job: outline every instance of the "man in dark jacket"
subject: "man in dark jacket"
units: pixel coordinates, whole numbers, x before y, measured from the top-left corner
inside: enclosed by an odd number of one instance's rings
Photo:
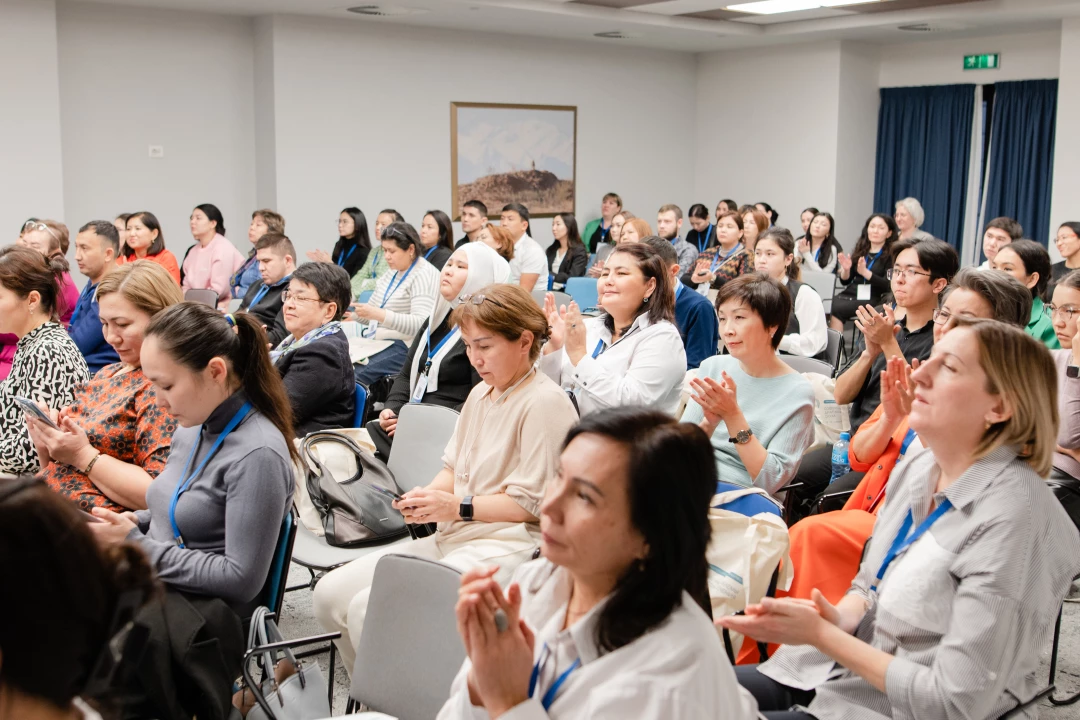
[[[256,242],[256,257],[258,261],[261,279],[250,286],[238,310],[251,313],[261,321],[266,329],[271,346],[276,346],[289,334],[285,326],[282,311],[283,303],[282,294],[287,288],[292,275],[296,268],[295,261],[296,253],[293,245],[287,236],[277,233],[267,233]]]

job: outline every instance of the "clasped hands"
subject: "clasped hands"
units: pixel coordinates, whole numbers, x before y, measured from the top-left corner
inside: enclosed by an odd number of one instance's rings
[[[402,495],[400,500],[394,500],[391,505],[401,512],[407,524],[420,524],[434,522],[449,522],[461,519],[459,512],[461,500],[455,494],[426,487],[419,487],[408,491]]]
[[[818,645],[823,632],[829,625],[839,627],[849,634],[854,632],[856,623],[845,623],[841,611],[826,599],[820,591],[813,589],[811,599],[786,597],[782,598],[763,597],[760,603],[747,606],[744,615],[739,616],[731,615],[720,618],[715,622],[717,626],[741,633],[757,641],[785,645]]]
[[[690,383],[692,388],[691,399],[701,407],[708,427],[704,428],[710,436],[720,422],[730,425],[742,414],[737,399],[737,388],[735,382],[726,372],[722,372],[721,381],[709,377],[693,378]]]
[[[856,309],[855,325],[860,331],[864,335],[866,350],[872,358],[881,353],[887,344],[895,342],[895,338],[900,329],[895,320],[894,311],[887,305],[883,307],[883,314],[868,304]]]
[[[514,582],[505,593],[494,579],[498,567],[469,569],[463,576],[455,610],[458,630],[472,665],[467,676],[471,704],[484,707],[491,718],[496,718],[529,699],[529,684],[535,649],[535,635],[521,617],[522,597],[520,587]],[[505,614],[506,622],[501,632],[496,622],[497,610]]]

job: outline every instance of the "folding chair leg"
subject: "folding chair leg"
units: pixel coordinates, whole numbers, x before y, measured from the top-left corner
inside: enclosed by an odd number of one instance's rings
[[[331,710],[331,716],[333,713],[333,704],[334,692],[336,684],[335,668],[336,650],[336,646],[332,640],[330,646],[329,669],[328,676],[329,680],[328,685],[328,705]]]
[[[310,580],[306,583],[294,586],[286,587],[285,592],[290,592],[305,589],[309,589],[313,590],[317,580],[315,572],[311,568],[307,568],[310,575]]]
[[[1060,643],[1060,632],[1062,620],[1062,610],[1059,608],[1059,613],[1055,627],[1050,663],[1049,678],[1049,686],[1054,688],[1056,676],[1057,664]],[[1080,691],[1065,697],[1056,697],[1052,692],[1047,698],[1052,705],[1057,706],[1065,706],[1073,704],[1080,700]]]

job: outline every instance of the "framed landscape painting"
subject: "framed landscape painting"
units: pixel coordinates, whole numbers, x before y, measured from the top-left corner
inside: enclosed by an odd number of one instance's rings
[[[575,212],[576,138],[576,106],[560,106],[464,103],[455,102],[451,104],[451,179],[454,220],[460,219],[462,203],[471,200],[480,200],[486,205],[491,216],[498,217],[503,206],[515,202],[526,205],[532,217],[549,217],[562,212]]]

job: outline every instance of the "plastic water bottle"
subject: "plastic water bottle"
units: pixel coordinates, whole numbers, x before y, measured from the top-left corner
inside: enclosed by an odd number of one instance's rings
[[[830,485],[840,477],[850,472],[849,457],[848,452],[849,450],[850,432],[842,432],[839,439],[833,446],[831,457],[832,471],[830,479]]]

